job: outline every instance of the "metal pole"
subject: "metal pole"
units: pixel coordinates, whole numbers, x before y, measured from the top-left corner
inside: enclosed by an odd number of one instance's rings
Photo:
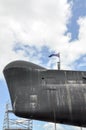
[[[82,126],[81,129],[82,130]]]
[[[57,62],[57,67],[59,71],[60,69],[60,62]]]
[[[57,67],[59,71],[60,69],[61,63],[60,54],[59,52],[59,61],[57,63]]]
[[[56,130],[56,112],[55,103],[55,99],[54,101],[54,106],[53,104],[54,108],[54,123],[55,121],[54,125],[55,129]],[[53,92],[53,100],[54,98],[55,89]]]
[[[55,124],[55,130],[56,130],[56,122]]]
[[[8,111],[9,107],[9,103],[6,104],[6,108],[7,120],[7,127],[9,130],[9,112]]]

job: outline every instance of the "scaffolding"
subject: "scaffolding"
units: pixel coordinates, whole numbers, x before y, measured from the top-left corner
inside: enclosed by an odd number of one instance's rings
[[[12,110],[11,107],[10,103],[7,103],[6,105],[6,109],[4,119],[3,126],[3,130],[32,130],[32,120],[31,119],[19,118],[14,115]]]

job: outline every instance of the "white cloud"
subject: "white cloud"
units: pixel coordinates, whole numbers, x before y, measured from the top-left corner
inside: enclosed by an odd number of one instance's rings
[[[68,55],[66,59],[67,66],[69,64],[70,65],[74,65],[72,64],[82,56],[86,55],[86,48],[85,50],[86,46],[86,17],[81,17],[83,18],[79,18],[77,22],[79,26],[78,39],[78,40],[70,42],[71,43],[67,44],[66,52],[63,52],[67,55]],[[63,56],[63,62],[64,64],[64,60],[65,60]],[[64,49],[63,51],[65,51]]]
[[[3,67],[8,63],[13,60],[20,59],[28,60],[32,58],[32,57],[29,56],[27,57],[24,56],[24,52],[22,49],[20,52],[16,53],[13,51],[14,44],[16,43],[20,43],[21,45],[25,44],[30,45],[34,45],[39,49],[44,45],[49,46],[49,48],[53,50],[54,49],[62,50],[65,45],[62,46],[63,42],[65,44],[69,40],[69,36],[64,36],[64,34],[67,29],[66,25],[71,15],[71,11],[70,4],[67,3],[67,0],[46,0],[35,0],[11,0],[0,0],[0,64],[0,69],[2,72]],[[38,56],[38,60],[33,57],[33,59],[39,63],[40,62],[40,58]]]
[[[55,130],[55,124],[53,123],[46,123],[44,126],[44,130]],[[62,125],[58,124],[56,124],[56,130],[67,130],[63,128]]]
[[[86,54],[85,44],[86,38],[86,19],[85,17],[81,18],[80,17],[76,24],[79,24],[79,31],[78,40],[70,42],[69,44],[69,42],[71,35],[71,33],[66,35],[63,34],[67,31],[67,26],[66,26],[72,14],[71,11],[71,3],[67,3],[67,0],[42,0],[44,1],[36,0],[17,0],[10,0],[4,1],[6,0],[0,0],[0,64],[0,70],[2,71],[5,65],[11,61],[19,59],[24,60],[28,60],[33,61],[39,64],[41,62],[40,58],[42,54],[40,52],[41,48],[43,45],[48,46],[50,50],[54,50],[58,52],[61,52],[61,68],[64,69],[73,69],[74,67],[74,62],[82,56]],[[25,56],[25,50],[21,50],[16,53],[13,50],[15,43],[23,45],[37,46],[36,47],[39,51],[38,50],[39,55],[35,56],[31,55]],[[48,64],[45,66],[50,67],[52,62],[51,60],[50,60]],[[30,52],[36,51],[31,48]],[[56,66],[57,65],[53,66],[56,67]]]
[[[81,128],[81,127],[78,127],[69,125],[64,125],[56,124],[56,130],[79,130],[86,130],[86,128],[84,128],[82,127],[82,129]],[[43,127],[44,129],[45,130],[55,130],[55,124],[53,123],[45,123]]]

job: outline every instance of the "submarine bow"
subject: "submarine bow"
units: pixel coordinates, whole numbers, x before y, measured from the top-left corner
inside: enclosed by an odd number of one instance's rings
[[[12,104],[13,110],[16,115],[21,117],[34,119],[38,120],[45,121],[60,123],[66,124],[86,127],[86,72],[84,71],[77,71],[57,70],[48,70],[45,68],[29,62],[23,61],[14,61],[9,64],[4,68],[3,72],[6,80],[10,95]]]

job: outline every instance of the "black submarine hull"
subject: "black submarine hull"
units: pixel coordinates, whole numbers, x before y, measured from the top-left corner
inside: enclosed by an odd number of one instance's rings
[[[84,71],[77,71],[57,70],[47,70],[47,69],[34,64],[29,62],[21,61],[16,61],[7,65],[4,69],[4,74],[8,87],[12,103],[13,110],[16,115],[21,117],[34,119],[44,121],[54,122],[59,123],[73,125],[86,127],[86,72]]]

